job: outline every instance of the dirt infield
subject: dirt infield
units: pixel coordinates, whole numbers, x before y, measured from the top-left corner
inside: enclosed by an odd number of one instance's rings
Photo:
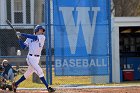
[[[57,88],[57,89],[55,93],[140,93],[140,87],[136,87],[132,86],[134,87],[121,87],[113,88],[115,87],[111,88],[88,88],[90,89],[85,88],[81,89],[80,87],[80,89],[72,88],[66,88],[68,89],[62,88]],[[17,93],[49,93],[47,91],[43,90],[17,90]],[[0,90],[0,93],[14,93],[12,92],[11,92]]]

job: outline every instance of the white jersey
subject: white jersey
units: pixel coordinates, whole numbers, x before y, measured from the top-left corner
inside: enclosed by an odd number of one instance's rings
[[[45,36],[43,35],[37,35],[37,39],[35,42],[33,39],[27,38],[25,42],[23,43],[25,43],[28,48],[29,46],[29,53],[27,54],[40,55],[41,57],[41,52],[44,45],[45,40]]]

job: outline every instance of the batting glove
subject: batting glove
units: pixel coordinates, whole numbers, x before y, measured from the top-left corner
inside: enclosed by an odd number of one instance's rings
[[[21,33],[20,32],[16,32],[16,34],[19,38],[21,35]]]

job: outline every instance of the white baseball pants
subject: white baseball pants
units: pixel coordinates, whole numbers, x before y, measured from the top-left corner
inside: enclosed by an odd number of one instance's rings
[[[27,60],[28,68],[27,70],[24,74],[24,75],[26,79],[34,72],[40,77],[43,77],[44,75],[42,68],[39,66],[40,57],[35,57],[33,54],[32,56],[28,55],[27,54],[26,62]]]

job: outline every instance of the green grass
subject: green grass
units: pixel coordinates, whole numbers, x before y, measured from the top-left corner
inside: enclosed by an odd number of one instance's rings
[[[53,81],[52,79],[53,85],[58,85],[73,84],[91,84],[91,77],[87,76],[55,76],[54,73],[54,69],[52,74],[53,78]],[[26,88],[42,88],[43,87],[44,88],[45,87],[44,84],[37,83],[33,83],[32,77],[33,79],[32,75],[33,76],[32,74],[31,76],[19,85],[19,87]],[[19,74],[21,75],[16,76],[15,80],[17,80],[23,75]],[[45,71],[44,69],[44,73],[45,75]]]
[[[53,77],[53,84],[56,85],[69,84],[91,84],[90,77],[88,76],[57,76]]]

